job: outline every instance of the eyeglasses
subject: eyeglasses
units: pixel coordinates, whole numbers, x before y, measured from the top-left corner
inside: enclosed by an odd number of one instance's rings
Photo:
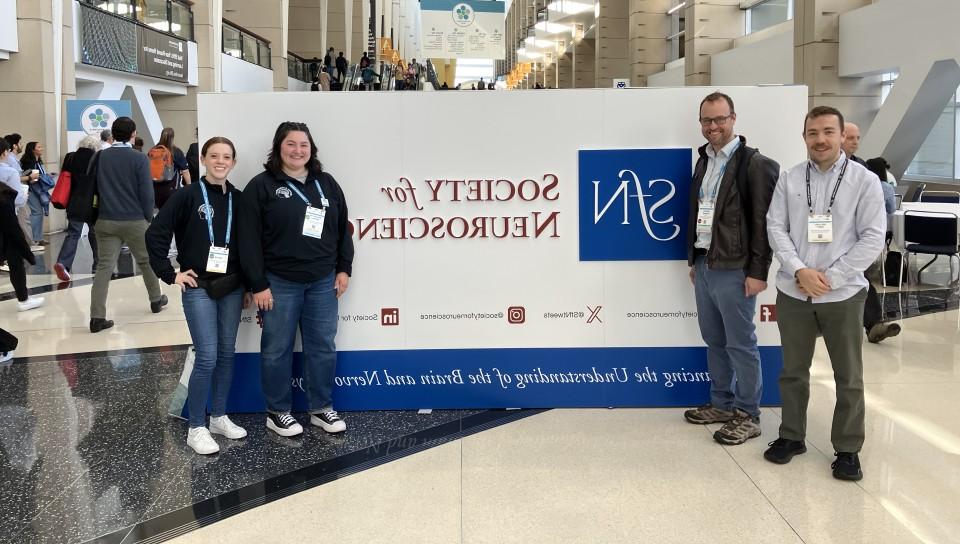
[[[699,121],[701,125],[705,127],[715,123],[718,126],[724,126],[727,122],[732,116],[731,114],[726,116],[720,116],[712,118],[700,118]]]

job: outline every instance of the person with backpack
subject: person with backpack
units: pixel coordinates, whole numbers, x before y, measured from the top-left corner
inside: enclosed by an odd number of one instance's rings
[[[55,275],[62,281],[70,281],[72,267],[84,225],[88,225],[88,239],[93,255],[93,271],[97,269],[98,251],[94,225],[93,211],[90,205],[94,189],[94,183],[88,174],[88,168],[95,155],[100,149],[100,140],[94,136],[87,136],[81,140],[76,151],[67,154],[61,170],[70,174],[70,193],[67,201],[66,210],[68,224],[64,241],[54,266]]]
[[[699,123],[707,144],[700,147],[689,195],[688,258],[690,279],[694,286],[700,331],[707,348],[707,361],[711,382],[709,403],[684,412],[685,420],[694,424],[724,423],[712,437],[723,445],[736,445],[761,435],[759,403],[762,391],[761,363],[754,324],[757,295],[767,288],[767,276],[772,260],[772,250],[767,237],[766,216],[779,175],[779,164],[746,145],[746,138],[735,133],[736,115],[732,98],[719,91],[705,96],[700,105]]]
[[[155,206],[158,210],[163,207],[169,197],[178,187],[182,179],[182,185],[188,185],[192,182],[188,162],[182,151],[174,145],[174,131],[171,127],[167,127],[162,130],[159,142],[147,152],[150,168],[150,175],[153,182]]]

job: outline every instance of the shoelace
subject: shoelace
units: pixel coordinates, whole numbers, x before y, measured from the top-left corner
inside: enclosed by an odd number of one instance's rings
[[[849,454],[840,454],[836,452],[834,454],[837,458],[831,465],[831,469],[835,469],[842,461],[844,464],[853,465],[853,456]]]
[[[283,414],[278,417],[280,423],[285,426],[290,426],[297,421],[289,414]]]
[[[331,410],[329,411],[323,413],[323,414],[327,420],[332,421],[337,421],[341,419],[338,414],[335,410]]]

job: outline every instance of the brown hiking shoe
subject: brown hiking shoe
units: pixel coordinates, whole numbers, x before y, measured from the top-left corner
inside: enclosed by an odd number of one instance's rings
[[[735,418],[734,412],[719,409],[714,407],[708,403],[697,408],[684,411],[684,418],[690,423],[703,425],[706,424],[727,422]]]
[[[718,442],[725,445],[737,445],[742,444],[748,440],[757,437],[761,435],[761,430],[759,424],[759,420],[738,409],[734,409],[735,418],[724,424],[722,428],[714,433],[714,439]]]

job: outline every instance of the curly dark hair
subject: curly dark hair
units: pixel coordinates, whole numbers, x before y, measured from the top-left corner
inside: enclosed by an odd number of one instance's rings
[[[323,171],[321,162],[317,159],[318,149],[313,139],[309,129],[305,123],[287,121],[280,124],[277,129],[274,136],[271,150],[268,156],[267,161],[263,166],[268,171],[277,176],[283,174],[280,152],[281,145],[290,132],[304,132],[309,140],[311,151],[311,156],[306,166],[308,171],[312,174],[319,174]]]

